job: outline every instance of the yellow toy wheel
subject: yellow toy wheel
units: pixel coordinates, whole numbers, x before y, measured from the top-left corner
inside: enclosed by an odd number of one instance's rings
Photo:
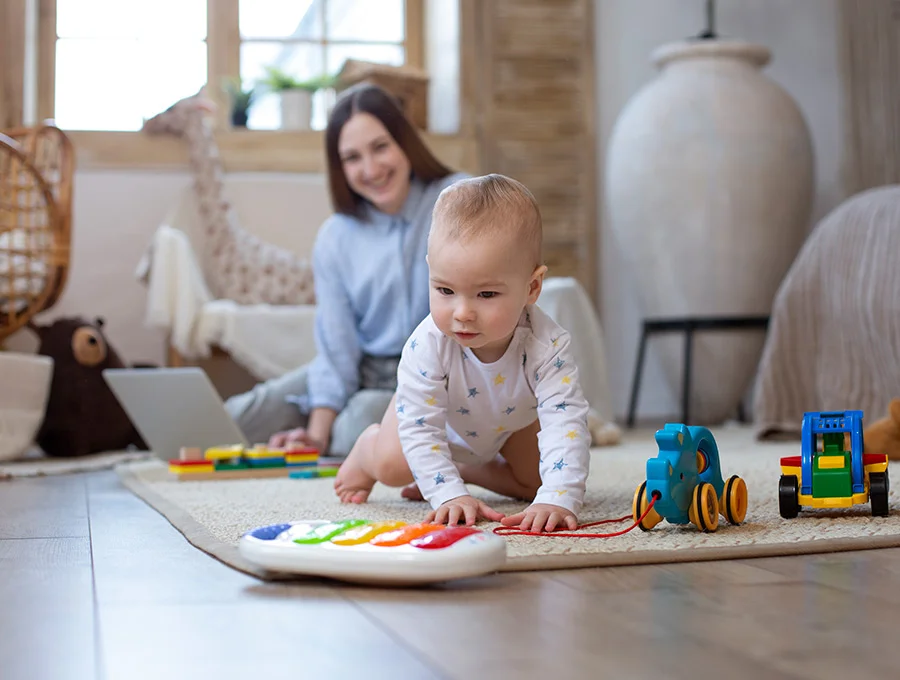
[[[697,463],[698,473],[702,475],[709,467],[709,459],[706,453],[698,449],[696,453],[696,459]]]
[[[735,474],[727,480],[724,486],[720,506],[723,515],[728,522],[734,525],[738,525],[744,521],[746,515],[748,504],[748,493],[746,484],[744,480]]]
[[[719,504],[714,487],[708,483],[700,483],[694,489],[692,501],[689,510],[689,518],[702,532],[715,532],[718,526]]]
[[[633,500],[633,519],[636,523],[648,508],[649,502],[646,495],[646,480],[636,490]],[[660,515],[652,508],[647,515],[638,525],[641,530],[648,531],[657,525],[662,519]]]

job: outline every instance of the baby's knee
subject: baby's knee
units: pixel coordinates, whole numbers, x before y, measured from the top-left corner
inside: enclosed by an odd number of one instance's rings
[[[534,486],[526,484],[522,484],[521,499],[530,502],[534,500],[538,492],[539,486]]]
[[[407,484],[412,481],[412,476],[407,462],[401,448],[397,446],[392,442],[386,442],[377,437],[374,443],[375,449],[373,458],[375,477],[384,484],[391,486],[398,486]]]

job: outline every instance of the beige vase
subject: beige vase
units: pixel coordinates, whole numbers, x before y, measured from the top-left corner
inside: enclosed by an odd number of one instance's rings
[[[767,48],[739,41],[695,40],[663,45],[652,56],[661,73],[638,92],[622,111],[609,138],[605,182],[608,225],[637,282],[643,317],[734,316],[769,314],[776,290],[804,240],[811,215],[814,185],[813,152],[809,129],[792,97],[760,71],[772,56]],[[690,424],[715,424],[734,415],[755,374],[764,341],[763,331],[707,331],[694,336]],[[647,350],[659,356],[673,394],[680,395],[684,346],[680,335],[653,339]]]

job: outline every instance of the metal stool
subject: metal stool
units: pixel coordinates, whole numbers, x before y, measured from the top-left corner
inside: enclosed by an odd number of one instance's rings
[[[695,331],[712,330],[720,330],[767,329],[770,316],[748,316],[746,317],[692,317],[647,319],[643,320],[637,360],[632,385],[627,422],[628,427],[633,427],[643,368],[647,340],[649,336],[660,333],[679,331],[685,332],[684,359],[682,386],[682,408],[681,423],[689,423],[689,403],[692,357],[692,339]],[[743,423],[745,416],[742,401],[738,407],[738,417]]]

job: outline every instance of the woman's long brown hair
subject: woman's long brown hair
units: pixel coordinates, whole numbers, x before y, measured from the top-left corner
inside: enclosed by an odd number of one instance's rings
[[[326,147],[330,192],[333,209],[339,213],[357,217],[363,217],[365,199],[350,188],[345,175],[339,153],[338,144],[342,128],[354,113],[363,112],[370,114],[380,121],[407,157],[410,163],[412,174],[426,183],[445,177],[454,172],[439,161],[426,146],[394,97],[378,86],[367,83],[360,83],[344,91],[333,108],[326,130]]]

